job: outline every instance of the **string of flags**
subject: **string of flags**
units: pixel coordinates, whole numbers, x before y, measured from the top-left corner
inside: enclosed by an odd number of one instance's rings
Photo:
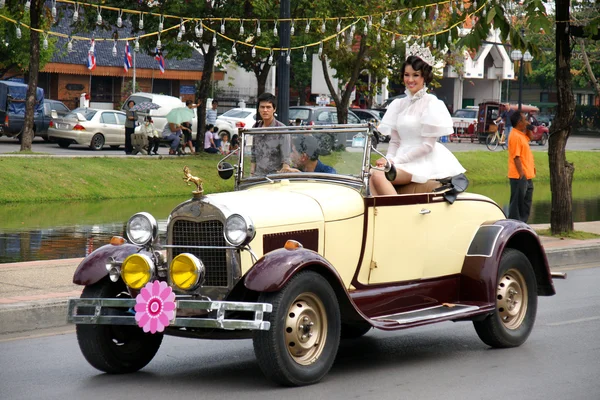
[[[78,20],[80,7],[94,7],[97,11],[97,24],[103,24],[102,10],[118,12],[117,26],[122,27],[124,13],[137,14],[139,18],[139,30],[143,29],[145,15],[159,18],[158,31],[127,38],[90,38],[56,32],[34,29],[20,21],[16,21],[3,15],[0,18],[15,24],[18,36],[21,26],[38,31],[43,35],[43,48],[48,48],[48,35],[67,38],[67,50],[71,52],[73,40],[90,41],[90,47],[88,59],[88,67],[91,71],[96,67],[95,56],[95,42],[113,40],[113,56],[117,56],[117,41],[125,41],[124,70],[128,71],[132,64],[129,42],[134,41],[134,51],[139,51],[139,40],[156,35],[155,58],[163,74],[164,72],[164,57],[162,53],[161,34],[178,28],[177,40],[181,41],[186,31],[185,24],[194,25],[195,38],[202,38],[205,30],[212,34],[212,45],[217,46],[217,37],[232,43],[232,55],[237,54],[236,45],[251,47],[252,56],[255,56],[257,50],[269,51],[270,58],[276,50],[286,53],[288,60],[291,50],[303,50],[303,60],[306,60],[307,49],[318,46],[318,54],[322,53],[324,43],[336,39],[335,48],[340,49],[340,36],[345,35],[347,30],[353,36],[358,26],[362,25],[365,36],[371,28],[377,30],[376,40],[380,43],[382,33],[390,37],[393,48],[397,39],[420,40],[424,44],[425,38],[434,37],[430,44],[437,48],[437,38],[446,35],[446,42],[452,42],[452,30],[477,14],[486,15],[486,0],[479,5],[476,0],[472,0],[467,7],[473,11],[465,12],[464,0],[446,0],[421,6],[381,12],[372,15],[317,18],[268,19],[222,18],[185,18],[177,16],[123,9],[68,0],[52,0],[52,17],[56,17],[56,3],[73,4],[73,22]],[[291,32],[293,36],[297,28],[305,24],[304,33],[312,32],[311,23],[317,21],[317,32],[324,34],[328,32],[327,22],[336,21],[335,33],[314,42],[288,48],[268,47],[254,44],[249,40],[237,39],[226,35],[226,22],[234,22],[239,24],[239,35],[244,37],[245,31],[244,24],[255,25],[250,36],[261,37],[261,20],[264,23],[273,22],[273,36],[278,36],[278,24],[287,21],[291,22]],[[460,10],[461,17],[456,23],[433,32],[419,34],[395,32],[388,21],[395,17],[396,26],[400,24],[402,16],[412,23],[415,14],[425,21],[430,14],[435,22],[439,16],[439,6],[447,7],[448,13],[454,13],[454,2],[458,3],[456,10]],[[165,19],[178,19],[179,23],[167,28],[163,27]],[[204,21],[216,23],[220,28],[208,26]],[[342,28],[342,21],[351,21]],[[0,0],[0,9],[4,1]]]

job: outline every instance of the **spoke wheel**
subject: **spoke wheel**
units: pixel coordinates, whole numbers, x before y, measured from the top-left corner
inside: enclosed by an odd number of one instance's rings
[[[537,311],[537,285],[534,271],[527,257],[518,250],[509,248],[504,251],[499,264],[495,295],[495,311],[483,320],[473,322],[476,332],[482,341],[492,347],[505,348],[518,346],[525,342],[533,329]]]
[[[303,293],[295,299],[288,311],[286,321],[285,339],[289,355],[300,365],[311,365],[321,354],[325,345],[327,330],[327,317],[322,301],[312,293]]]
[[[491,151],[493,151],[497,148],[498,144],[498,139],[497,135],[493,134],[489,134],[486,139],[486,144],[487,148]]]
[[[90,148],[97,151],[102,149],[104,145],[105,141],[104,136],[98,133],[93,136],[90,144]]]

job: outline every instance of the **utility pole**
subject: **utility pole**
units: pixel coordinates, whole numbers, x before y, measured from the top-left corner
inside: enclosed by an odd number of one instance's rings
[[[286,125],[290,124],[289,123],[290,75],[290,66],[287,62],[289,55],[288,50],[280,51],[277,70],[278,86],[277,98],[278,100],[277,108],[278,120]],[[285,21],[280,21],[280,48],[285,49],[290,49],[290,23],[291,13],[290,0],[281,0],[280,7],[280,19]]]

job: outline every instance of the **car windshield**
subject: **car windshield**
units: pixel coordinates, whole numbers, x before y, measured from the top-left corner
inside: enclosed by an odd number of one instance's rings
[[[66,115],[65,116],[66,119],[76,119],[78,118],[77,114],[79,114],[83,116],[86,120],[90,121],[96,113],[97,111],[92,109],[86,108],[80,107],[82,108],[77,108],[73,110]]]
[[[243,119],[247,117],[253,113],[250,111],[241,110],[237,109],[232,109],[222,114],[223,117],[238,118]]]
[[[303,120],[307,120],[309,118],[310,114],[310,110],[308,109],[289,109],[289,119],[292,120],[299,119]]]
[[[244,131],[240,150],[242,170],[239,176],[242,181],[269,178],[312,179],[316,176],[323,179],[347,179],[351,177],[360,183],[366,152],[372,148],[368,146],[370,136],[368,125],[338,125],[332,128],[285,127],[281,128],[251,129]],[[290,166],[289,170],[282,169],[284,162]]]
[[[466,109],[459,109],[461,110],[457,110],[454,114],[453,117],[460,118],[470,118],[475,119],[477,115],[477,110]]]

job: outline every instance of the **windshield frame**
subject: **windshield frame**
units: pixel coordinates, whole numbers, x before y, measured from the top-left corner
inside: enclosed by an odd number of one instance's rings
[[[375,134],[375,126],[371,123],[363,124],[326,125],[304,126],[291,126],[260,128],[252,128],[240,129],[240,148],[236,150],[237,158],[234,175],[235,179],[234,186],[235,190],[243,189],[260,184],[278,182],[283,180],[290,181],[322,181],[350,186],[363,193],[367,193],[370,168],[370,159],[373,146],[373,138]],[[362,160],[360,170],[354,175],[306,172],[276,173],[261,176],[244,176],[245,163],[244,156],[244,150],[248,143],[248,138],[254,134],[306,134],[311,131],[322,134],[329,133],[333,134],[346,133],[364,134],[366,138],[362,147],[358,152],[362,153]]]

